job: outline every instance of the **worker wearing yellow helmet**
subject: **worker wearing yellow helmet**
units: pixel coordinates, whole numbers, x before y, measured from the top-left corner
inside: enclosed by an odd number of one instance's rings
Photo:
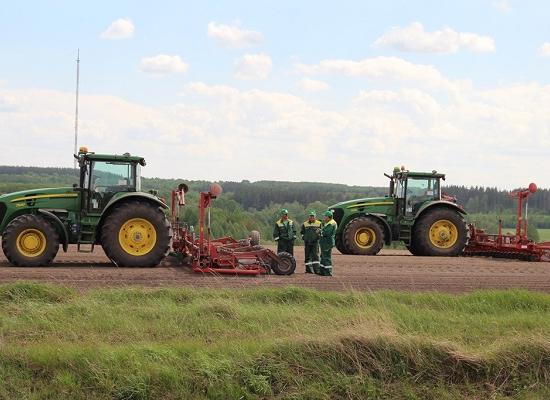
[[[337,228],[337,224],[333,217],[333,213],[330,209],[324,212],[324,222],[321,229],[320,246],[321,251],[320,268],[319,275],[326,276],[332,276],[333,266],[331,254],[335,243],[335,236]]]

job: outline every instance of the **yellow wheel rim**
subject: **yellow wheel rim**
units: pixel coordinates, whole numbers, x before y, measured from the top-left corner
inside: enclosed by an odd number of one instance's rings
[[[448,220],[438,220],[432,224],[429,231],[429,235],[430,241],[435,247],[443,249],[447,249],[453,246],[457,242],[458,238],[458,230],[455,224]]]
[[[18,236],[16,240],[16,246],[19,253],[26,257],[32,258],[40,256],[45,251],[47,242],[46,237],[43,232],[37,229],[30,228],[22,231]]]
[[[133,218],[124,223],[121,227],[119,233],[119,244],[126,253],[136,256],[142,256],[149,253],[156,246],[157,236],[155,228],[148,220],[140,218]]]
[[[362,248],[369,248],[373,246],[376,240],[376,234],[373,229],[369,228],[359,228],[355,233],[355,241],[356,245]]]

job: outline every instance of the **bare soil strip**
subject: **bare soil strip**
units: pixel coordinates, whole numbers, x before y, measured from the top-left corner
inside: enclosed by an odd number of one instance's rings
[[[60,252],[51,267],[27,268],[12,267],[0,254],[0,282],[11,282],[19,280],[29,280],[54,283],[77,288],[138,286],[145,287],[166,287],[170,286],[214,288],[242,288],[295,286],[328,290],[373,290],[386,289],[410,291],[436,291],[456,293],[480,289],[496,289],[519,288],[539,291],[550,292],[550,263],[533,263],[509,260],[482,258],[467,258],[413,257],[406,251],[384,250],[377,256],[346,256],[334,251],[334,277],[322,277],[303,273],[303,247],[294,248],[298,266],[295,274],[291,276],[278,276],[274,275],[253,277],[221,276],[194,274],[186,267],[177,265],[169,258],[156,268],[119,268],[110,263],[99,246],[92,254],[78,253],[72,245],[68,253]]]

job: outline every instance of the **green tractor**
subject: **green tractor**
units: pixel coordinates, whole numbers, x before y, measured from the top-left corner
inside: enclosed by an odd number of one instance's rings
[[[458,256],[467,244],[468,230],[464,217],[465,211],[456,203],[456,199],[441,193],[441,180],[445,180],[445,175],[434,171],[430,173],[408,171],[403,168],[395,168],[392,175],[385,174],[390,180],[389,195],[384,197],[360,199],[342,202],[331,206],[338,226],[336,234],[336,247],[343,254],[366,255],[375,255],[380,251],[384,244],[389,245],[394,241],[402,241],[412,254],[422,256]]]
[[[79,252],[92,252],[95,245],[101,245],[106,254],[116,265],[128,267],[151,267],[157,265],[169,251],[172,235],[171,227],[164,211],[168,206],[154,194],[141,191],[140,168],[145,165],[145,159],[130,154],[116,155],[95,154],[82,147],[76,156],[80,169],[80,182],[72,187],[39,189],[23,191],[0,196],[0,232],[3,252],[13,265],[27,267],[47,265],[54,259],[61,245],[66,253],[69,244],[76,244]]]

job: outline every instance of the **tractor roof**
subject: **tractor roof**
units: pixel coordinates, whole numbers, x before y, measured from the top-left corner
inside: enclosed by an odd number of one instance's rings
[[[131,162],[136,162],[144,166],[146,164],[144,157],[135,156],[131,156],[128,152],[121,155],[111,154],[106,154],[86,153],[84,156],[85,159],[93,161],[108,161]]]
[[[445,179],[445,174],[439,173],[436,172],[438,171],[426,172],[417,172],[405,171],[403,172],[399,172],[398,175],[405,177],[429,177],[440,178]]]

